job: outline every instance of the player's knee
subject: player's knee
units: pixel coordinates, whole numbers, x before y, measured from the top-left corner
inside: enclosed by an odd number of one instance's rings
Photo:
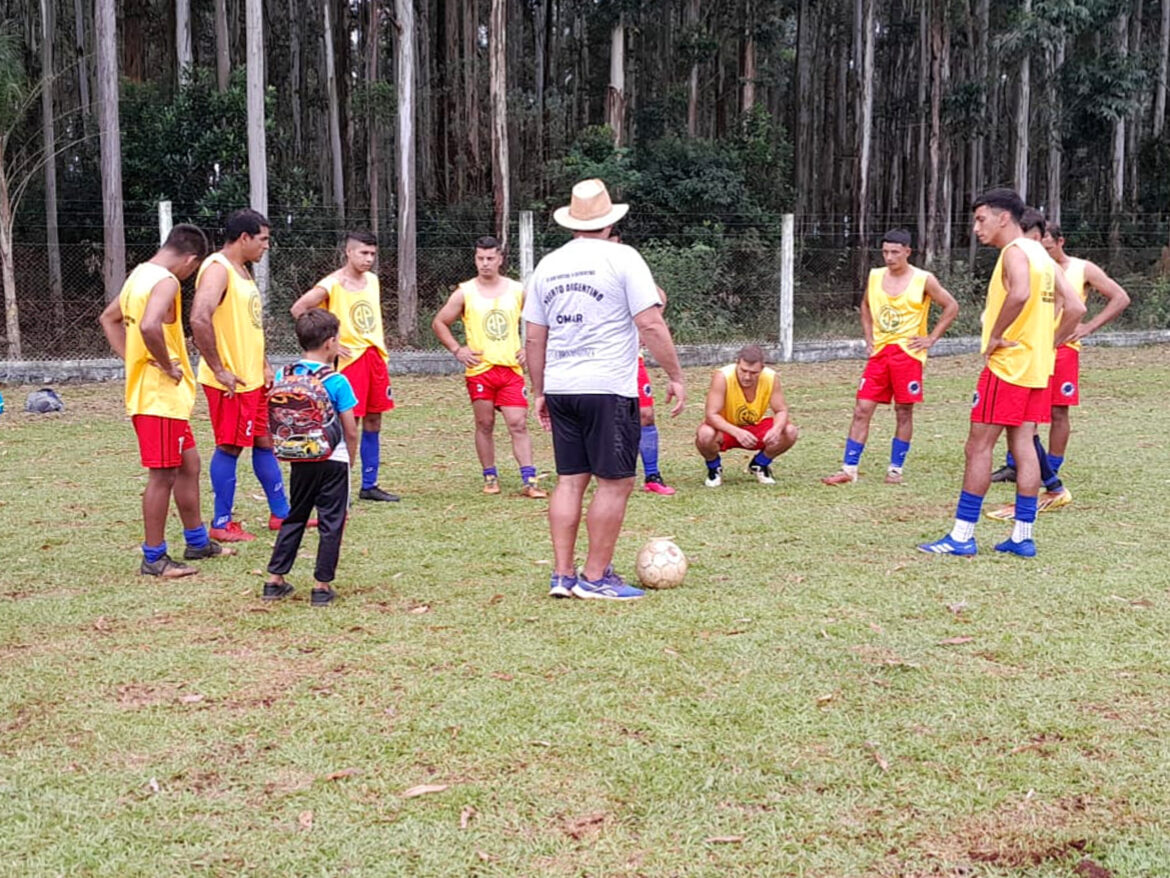
[[[149,480],[153,485],[169,489],[173,487],[177,478],[179,471],[179,467],[162,467],[149,469]]]
[[[380,431],[382,424],[382,415],[379,411],[378,413],[368,413],[362,419],[362,429],[367,432],[376,432]]]
[[[655,423],[655,415],[653,406],[648,406],[644,407],[640,407],[640,422],[643,427],[653,426]]]

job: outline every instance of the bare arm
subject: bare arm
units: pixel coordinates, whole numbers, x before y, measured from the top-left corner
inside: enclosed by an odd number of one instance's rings
[[[464,296],[461,288],[456,288],[445,303],[436,314],[431,324],[432,330],[442,345],[462,364],[467,367],[474,367],[480,363],[479,352],[472,351],[469,347],[460,344],[453,334],[450,327],[463,316],[464,304]]]
[[[178,288],[177,282],[171,278],[164,278],[153,287],[146,303],[140,326],[140,330],[144,343],[156,366],[165,373],[177,384],[182,381],[183,375],[179,361],[172,360],[167,349],[164,333],[164,323],[174,322],[174,303]]]
[[[756,436],[726,420],[722,414],[726,399],[727,387],[726,379],[721,371],[715,371],[712,376],[706,399],[705,406],[704,422],[709,426],[736,439],[742,447],[752,449],[756,448],[758,444]]]
[[[120,296],[110,301],[99,317],[99,323],[112,349],[121,359],[125,360],[126,350],[126,331],[123,322],[123,316],[120,305]]]
[[[1054,304],[1059,320],[1054,341],[1056,346],[1063,344],[1070,340],[1078,327],[1082,318],[1086,312],[1086,307],[1068,281],[1063,271],[1058,266],[1055,275]]]
[[[1129,306],[1131,300],[1126,290],[1110,277],[1098,265],[1087,261],[1085,268],[1085,276],[1086,284],[1094,289],[1106,299],[1106,305],[1091,321],[1079,325],[1069,340],[1075,341],[1089,335],[1115,319]]]
[[[326,302],[328,296],[328,292],[324,287],[317,285],[305,293],[294,302],[290,309],[292,317],[296,319],[311,309],[319,306]]]
[[[551,431],[551,422],[548,412],[544,395],[544,373],[546,358],[548,331],[547,326],[526,321],[526,334],[525,349],[532,389],[535,413],[545,431]]]
[[[789,412],[778,374],[774,381],[770,404],[773,415],[773,426],[765,435],[763,445],[769,445],[781,436],[789,421]]]
[[[358,438],[358,433],[357,424],[353,409],[349,409],[339,415],[347,448],[349,452],[350,464],[351,470],[357,460]]]
[[[233,395],[240,380],[224,367],[217,348],[212,318],[226,291],[228,278],[225,267],[217,263],[212,263],[206,267],[198,283],[192,305],[190,320],[193,339],[200,354],[219,382],[226,388],[228,396]]]
[[[860,307],[860,320],[866,345],[866,353],[867,357],[872,356],[874,347],[873,328],[873,319],[868,300],[868,295],[864,295]]]
[[[933,346],[955,320],[959,312],[959,306],[956,300],[941,284],[933,274],[928,274],[924,292],[931,301],[942,308],[942,313],[933,330],[926,336],[915,337],[909,342],[910,349],[925,350]]]
[[[684,378],[669,329],[662,316],[661,307],[652,306],[635,315],[634,320],[643,342],[658,363],[666,372],[668,376],[667,402],[675,398],[675,403],[671,410],[671,415],[676,416],[683,410],[686,395]]]
[[[1004,340],[1003,334],[1021,313],[1031,294],[1030,283],[1030,263],[1025,253],[1017,247],[1010,247],[1004,255],[1003,280],[1007,294],[991,330],[988,345],[983,355],[988,360],[999,347],[1015,347],[1017,342]]]

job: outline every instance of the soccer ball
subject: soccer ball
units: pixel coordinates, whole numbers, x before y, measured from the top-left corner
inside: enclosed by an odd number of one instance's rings
[[[681,585],[688,567],[687,559],[679,547],[669,539],[657,538],[651,540],[642,547],[637,556],[635,567],[638,578],[642,585],[655,589],[670,589]]]

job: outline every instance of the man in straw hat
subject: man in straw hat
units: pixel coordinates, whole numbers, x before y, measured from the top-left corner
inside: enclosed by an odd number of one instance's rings
[[[667,401],[676,400],[670,414],[680,414],[686,398],[683,377],[668,327],[663,320],[657,287],[645,260],[630,246],[609,242],[611,227],[628,213],[629,204],[613,204],[602,180],[592,179],[574,185],[570,205],[554,211],[554,221],[573,232],[573,240],[543,258],[529,281],[523,313],[527,329],[526,351],[537,417],[553,437],[558,482],[550,500],[549,519],[554,557],[549,596],[630,601],[645,593],[625,583],[612,569],[612,558],[634,482],[640,435],[637,369],[638,335],[669,377]],[[594,475],[598,485],[585,517],[590,546],[579,576],[575,564],[575,547],[585,491]]]

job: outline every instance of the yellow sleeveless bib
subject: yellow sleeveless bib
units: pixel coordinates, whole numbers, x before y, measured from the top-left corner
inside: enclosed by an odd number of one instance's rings
[[[769,409],[775,380],[775,370],[765,367],[760,374],[754,399],[748,402],[736,376],[736,363],[721,368],[727,387],[722,417],[736,426],[751,426],[757,424],[766,417]]]
[[[1021,236],[1002,249],[989,284],[983,323],[981,351],[986,352],[992,329],[1008,294],[1003,279],[1004,256],[1010,247],[1019,247],[1029,259],[1030,295],[1021,312],[1003,333],[1003,339],[1018,342],[1015,346],[998,348],[989,360],[988,366],[993,374],[1010,383],[1027,387],[1043,387],[1047,385],[1055,364],[1054,334],[1055,328],[1054,293],[1056,265],[1039,242]]]
[[[239,274],[228,258],[221,252],[215,252],[205,259],[199,270],[197,282],[209,265],[217,263],[223,266],[227,273],[227,286],[222,300],[214,311],[212,319],[218,353],[223,365],[241,381],[236,390],[241,393],[264,386],[265,343],[263,327],[263,308],[259,291],[252,277]],[[206,361],[201,361],[198,372],[199,383],[223,390],[227,389],[215,377]]]
[[[125,386],[125,402],[128,415],[150,415],[181,420],[189,420],[195,399],[195,382],[182,329],[181,299],[176,276],[161,266],[148,262],[137,266],[127,278],[120,292],[120,306],[126,331]],[[157,366],[142,337],[141,323],[151,292],[157,284],[167,278],[176,282],[174,300],[175,322],[162,324],[169,360],[178,360],[183,373],[183,380],[178,385]]]
[[[383,359],[387,356],[384,334],[380,295],[380,283],[378,277],[371,272],[366,272],[364,289],[356,291],[346,289],[339,278],[325,278],[317,284],[327,290],[327,297],[321,306],[335,315],[340,323],[340,343],[351,351],[352,357],[340,360],[339,367],[344,369],[371,347],[376,348]]]
[[[1086,272],[1086,260],[1070,256],[1068,267],[1063,270],[1066,278],[1083,303],[1087,301]],[[1081,340],[1066,343],[1068,347],[1078,350],[1082,347]],[[1059,322],[1059,313],[1056,318]]]
[[[927,350],[911,350],[907,344],[913,337],[927,335],[930,300],[925,295],[925,288],[928,272],[913,267],[913,274],[905,290],[896,296],[892,296],[883,290],[883,281],[889,270],[883,267],[870,271],[867,286],[867,300],[873,321],[874,355],[890,344],[897,344],[909,355],[924,362],[927,357]]]
[[[519,328],[524,294],[523,286],[515,281],[509,281],[506,291],[495,299],[486,297],[479,293],[475,278],[460,285],[464,298],[463,324],[468,347],[480,353],[480,364],[465,370],[467,378],[484,373],[496,365],[510,368],[518,374],[523,374],[516,356],[521,344]]]

